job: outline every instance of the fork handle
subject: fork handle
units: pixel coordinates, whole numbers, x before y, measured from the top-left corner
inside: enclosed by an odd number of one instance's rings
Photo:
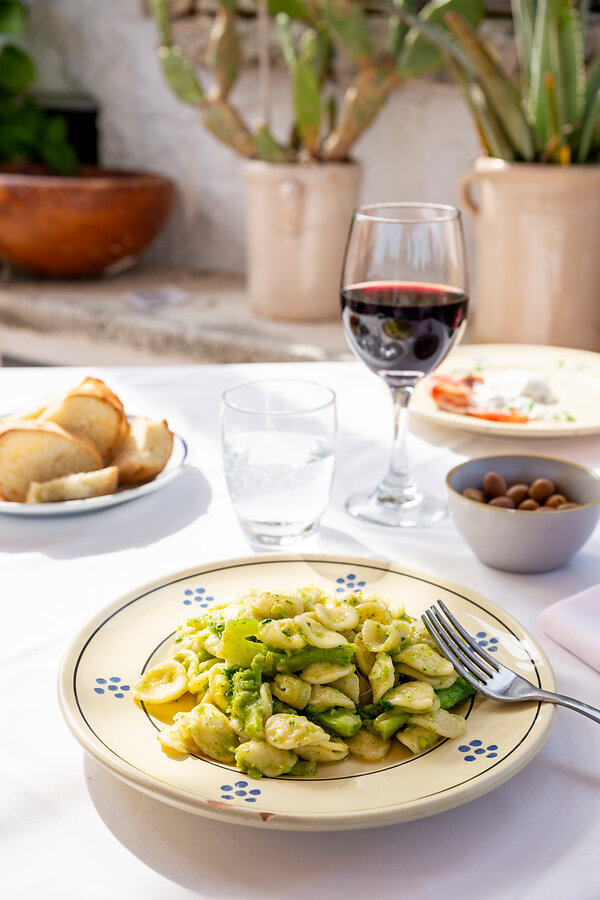
[[[563,695],[540,690],[535,693],[536,698],[554,703],[574,710],[586,716],[599,723],[600,723],[600,710],[577,700]]]

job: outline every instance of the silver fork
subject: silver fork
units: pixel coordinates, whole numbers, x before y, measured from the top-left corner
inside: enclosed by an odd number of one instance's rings
[[[493,658],[471,637],[450,612],[442,601],[438,600],[438,606],[432,605],[422,616],[425,625],[441,651],[453,664],[456,671],[478,692],[489,698],[502,701],[515,702],[531,700],[541,700],[568,707],[600,723],[600,710],[569,697],[537,688],[530,682]]]

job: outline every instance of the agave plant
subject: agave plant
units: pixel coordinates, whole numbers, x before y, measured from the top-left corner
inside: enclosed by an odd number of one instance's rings
[[[584,54],[585,32],[588,16],[589,0],[577,4],[571,0],[512,0],[512,12],[520,71],[518,80],[513,82],[467,21],[456,10],[444,13],[445,31],[428,23],[419,22],[406,8],[399,11],[407,26],[419,28],[446,55],[473,115],[485,150],[491,155],[505,160],[562,164],[596,162],[600,161],[600,53],[586,69]]]
[[[165,76],[174,93],[182,100],[197,107],[205,127],[218,138],[244,156],[272,162],[293,162],[303,159],[323,161],[341,161],[349,159],[355,142],[372,123],[394,89],[409,78],[435,70],[444,64],[444,54],[420,30],[420,26],[430,26],[443,34],[446,28],[444,17],[451,10],[461,14],[461,20],[475,26],[483,16],[483,0],[430,0],[408,27],[400,16],[401,8],[413,10],[418,0],[396,0],[386,12],[388,37],[386,49],[379,51],[375,49],[365,3],[354,0],[268,0],[270,14],[275,17],[282,50],[290,75],[294,124],[288,141],[277,140],[266,121],[248,124],[228,99],[240,72],[240,49],[236,26],[236,0],[218,0],[218,10],[209,39],[207,56],[210,84],[205,86],[200,75],[175,43],[164,0],[148,0],[160,38],[159,54]],[[338,105],[339,87],[332,82],[332,56],[337,53],[343,54],[353,62],[354,73]],[[299,40],[291,20],[302,24],[302,34]]]

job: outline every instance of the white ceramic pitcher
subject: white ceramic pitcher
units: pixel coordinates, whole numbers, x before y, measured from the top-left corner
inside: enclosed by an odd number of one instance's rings
[[[473,335],[477,342],[538,343],[600,351],[600,166],[511,163],[483,156],[475,162],[475,171],[463,177],[460,187],[462,204],[475,219],[477,256],[474,302]]]
[[[344,251],[353,210],[357,206],[361,171],[358,163],[331,163],[310,165],[269,163],[251,160],[245,163],[248,276],[248,289],[251,309],[257,314],[274,319],[305,320],[333,319],[340,316],[339,288]]]

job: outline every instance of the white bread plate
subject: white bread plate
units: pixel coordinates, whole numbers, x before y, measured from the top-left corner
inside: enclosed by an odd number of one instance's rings
[[[189,462],[190,451],[187,443],[178,433],[173,433],[173,449],[169,460],[163,471],[149,481],[141,484],[123,486],[114,493],[85,499],[40,503],[29,503],[4,501],[0,502],[0,515],[7,515],[31,517],[42,517],[61,516],[92,512],[122,504],[161,489],[174,480],[183,470]]]

